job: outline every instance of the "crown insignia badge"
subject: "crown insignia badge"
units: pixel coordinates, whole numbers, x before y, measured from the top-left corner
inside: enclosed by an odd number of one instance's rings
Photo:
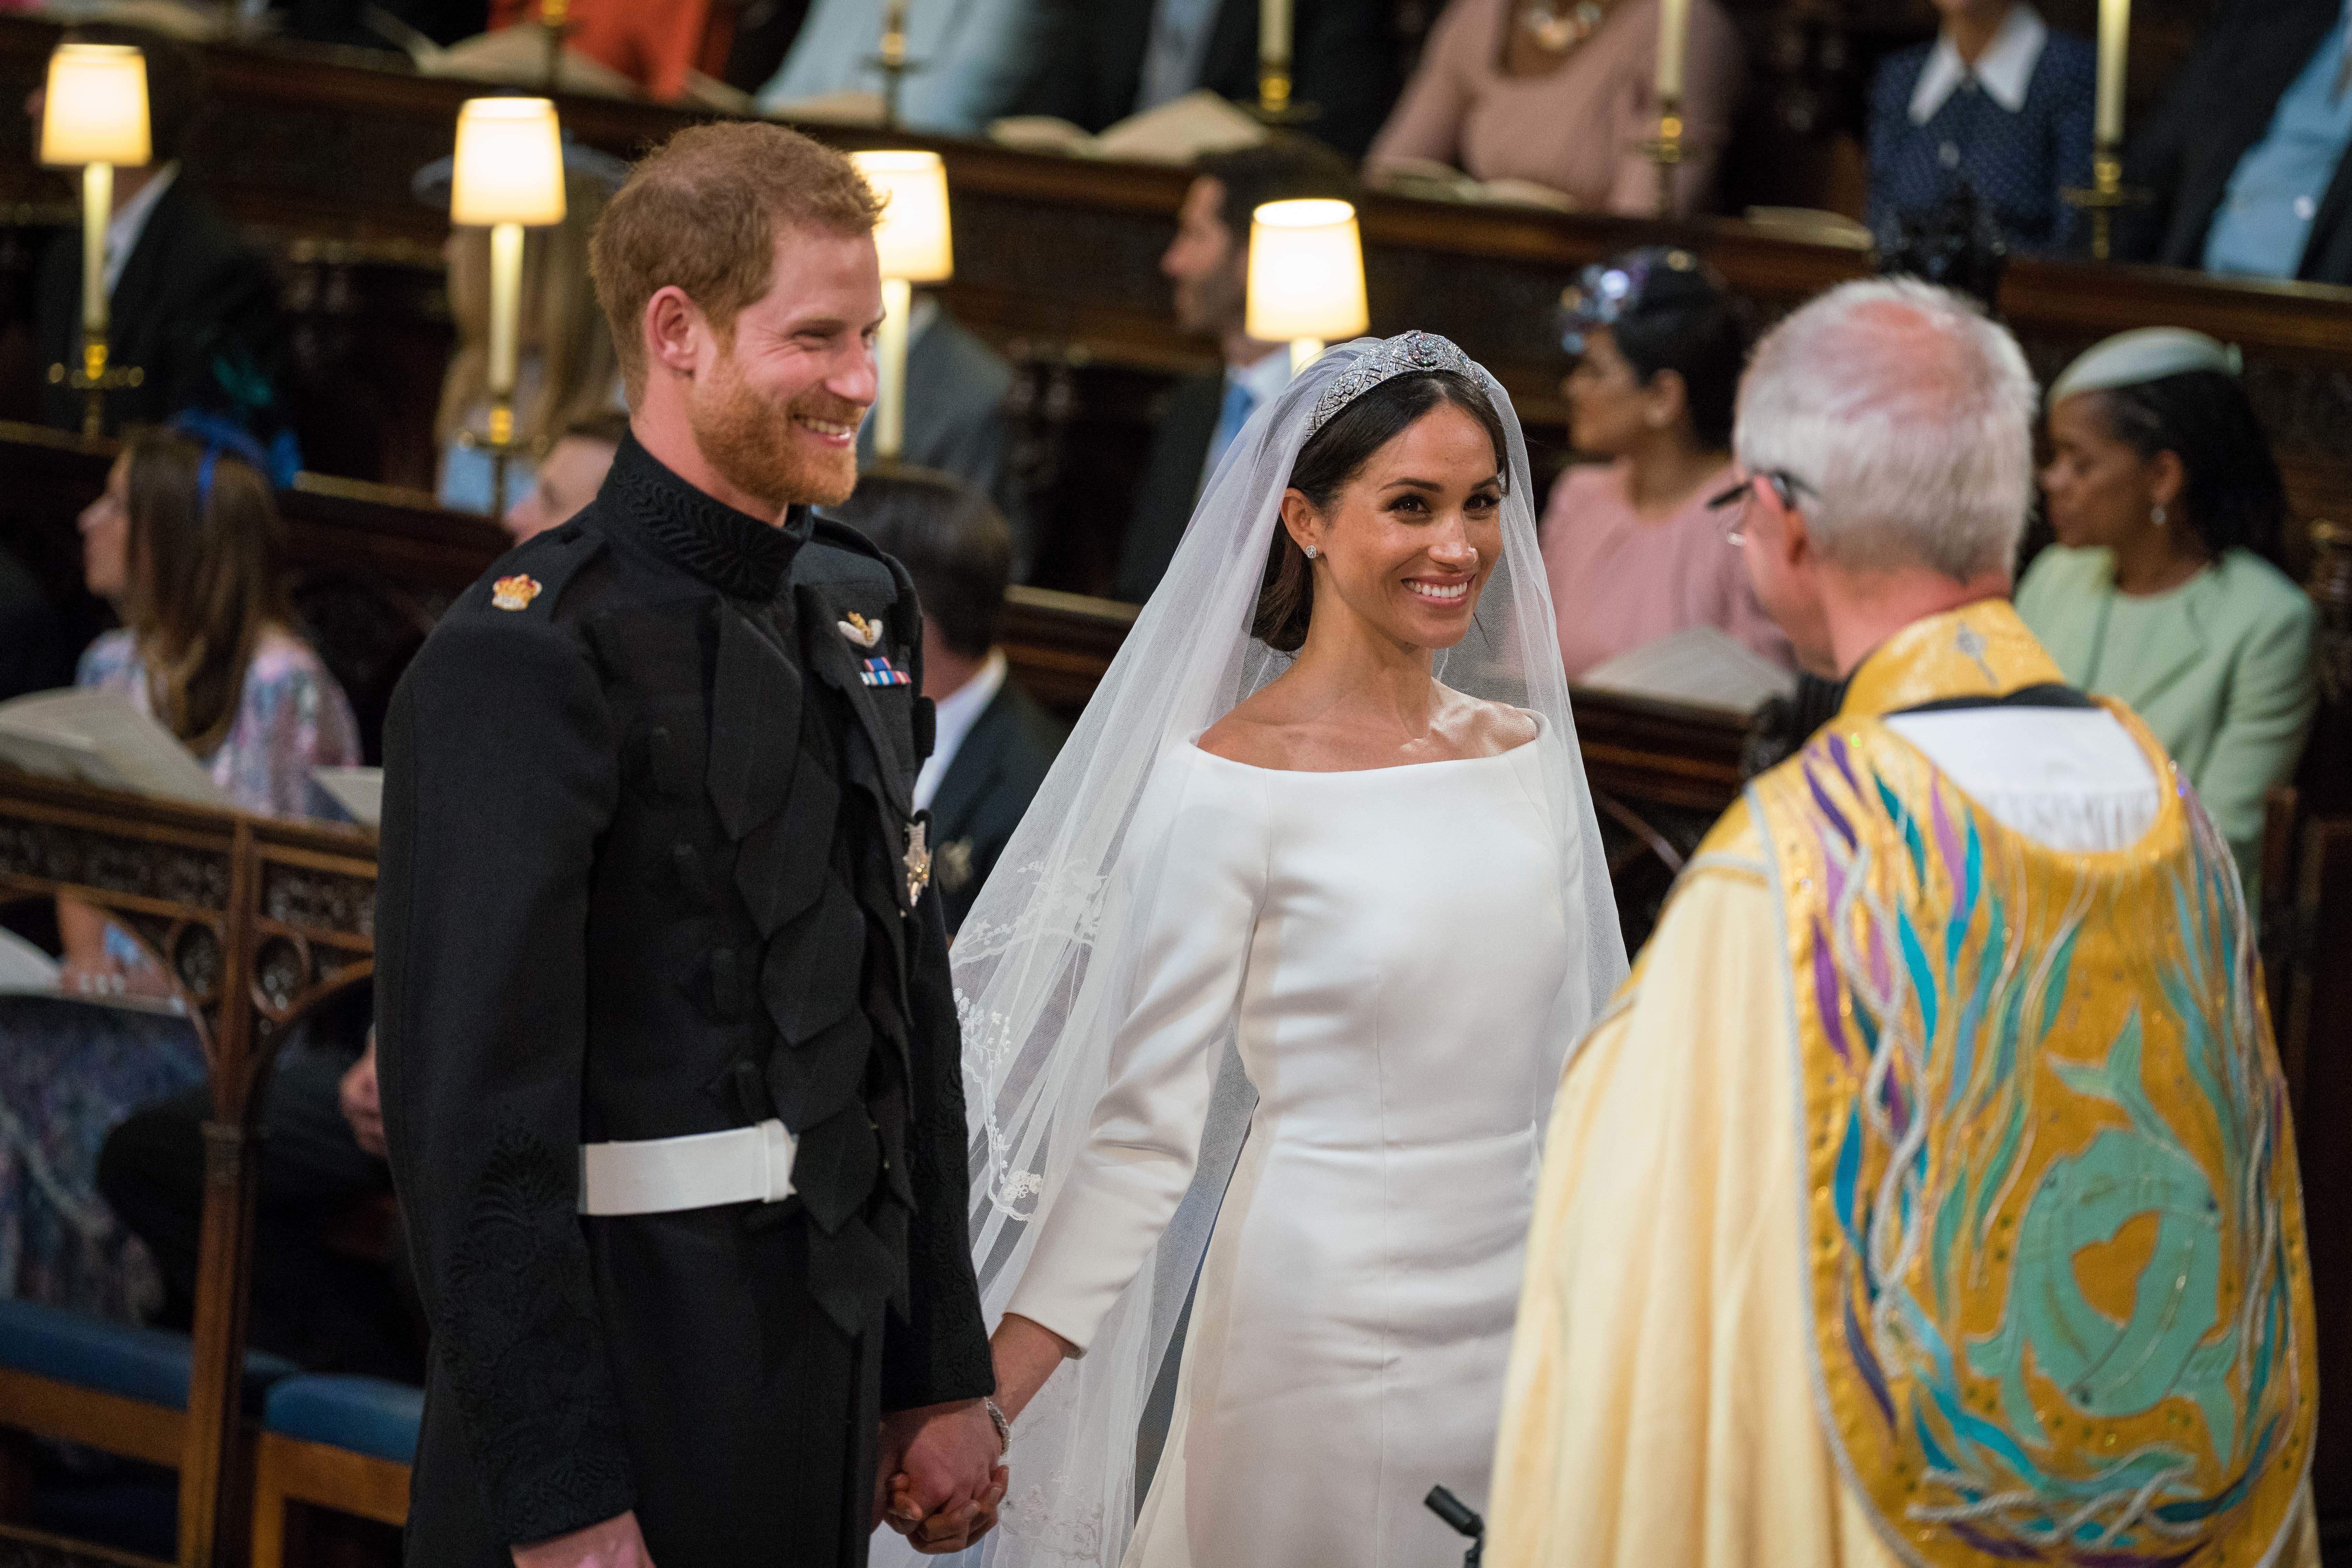
[[[873,647],[880,638],[883,627],[879,622],[868,619],[856,611],[850,611],[845,618],[836,623],[837,628],[847,640],[861,647]]]
[[[526,609],[541,591],[541,584],[535,579],[526,574],[515,574],[497,580],[493,584],[492,604],[496,608],[506,611],[520,611]]]

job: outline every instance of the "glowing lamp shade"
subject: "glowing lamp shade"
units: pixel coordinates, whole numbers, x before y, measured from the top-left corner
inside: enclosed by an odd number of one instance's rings
[[[490,97],[469,100],[461,108],[457,129],[450,217],[453,224],[472,226],[519,225],[540,227],[562,222],[566,211],[561,133],[554,104],[544,98]]]
[[[1343,340],[1361,334],[1370,323],[1357,214],[1351,205],[1340,200],[1304,199],[1269,203],[1255,209],[1247,267],[1246,332],[1260,341]]]
[[[100,163],[127,166],[145,165],[152,158],[145,65],[142,52],[132,46],[63,43],[52,54],[47,75],[41,130],[40,160],[44,164],[70,166]]]
[[[943,281],[954,274],[948,191],[943,163],[935,153],[910,151],[853,152],[851,159],[874,192],[887,202],[876,235],[881,276],[919,284]]]

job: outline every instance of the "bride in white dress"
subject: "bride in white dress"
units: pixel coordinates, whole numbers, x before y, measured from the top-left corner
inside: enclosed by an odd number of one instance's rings
[[[983,1560],[1172,1568],[1434,1568],[1462,1546],[1422,1503],[1434,1483],[1483,1503],[1545,1114],[1564,1057],[1623,971],[1623,952],[1571,724],[1534,531],[1524,445],[1502,389],[1444,340],[1412,334],[1335,349],[1251,421],[1211,483],[1177,559],[964,928],[955,955],[982,1197],[973,1228],[1003,1409],[1014,1419],[1011,1494]],[[1133,1491],[1138,1418],[1197,1268],[1171,1427],[1139,1514]]]

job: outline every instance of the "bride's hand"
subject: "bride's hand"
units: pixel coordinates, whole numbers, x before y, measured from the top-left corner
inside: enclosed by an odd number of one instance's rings
[[[991,1347],[997,1388],[995,1398],[1009,1421],[1016,1418],[1065,1358],[1075,1354],[1077,1347],[1034,1321],[1016,1314],[1007,1313],[992,1337]]]

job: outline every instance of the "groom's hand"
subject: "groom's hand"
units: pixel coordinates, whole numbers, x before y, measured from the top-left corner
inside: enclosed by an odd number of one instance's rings
[[[1002,1456],[996,1429],[979,1399],[894,1413],[884,1417],[880,1476],[889,1479],[888,1522],[904,1534],[919,1520],[979,1502],[987,1494]]]
[[[529,1545],[513,1546],[512,1556],[516,1568],[654,1568],[633,1510],[579,1531]]]
[[[1009,1484],[1009,1471],[1000,1464],[992,1473],[990,1488],[977,1501],[924,1517],[908,1528],[901,1528],[915,1550],[925,1554],[944,1554],[961,1552],[976,1542],[996,1526],[1000,1506]],[[892,1491],[894,1519],[911,1510],[911,1503],[905,1503],[905,1476],[895,1479]]]

